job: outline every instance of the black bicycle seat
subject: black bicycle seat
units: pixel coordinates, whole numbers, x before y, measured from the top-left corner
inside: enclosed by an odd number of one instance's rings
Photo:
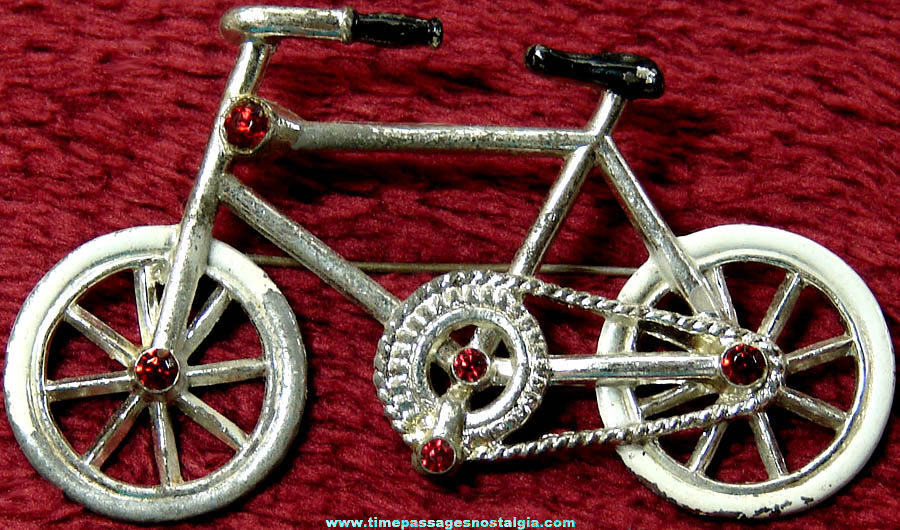
[[[525,54],[525,64],[533,70],[550,75],[555,75],[598,84],[627,99],[656,99],[664,93],[664,80],[660,68],[650,59],[637,55],[621,53],[579,54],[558,51],[542,45],[532,45]]]

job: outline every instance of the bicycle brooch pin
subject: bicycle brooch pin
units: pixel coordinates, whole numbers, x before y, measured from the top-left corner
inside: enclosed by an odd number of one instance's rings
[[[595,83],[606,90],[584,129],[304,121],[283,107],[256,95],[267,64],[282,39],[304,37],[377,44],[439,46],[443,35],[440,21],[390,14],[362,15],[353,11],[251,6],[228,12],[219,23],[223,36],[240,50],[225,89],[201,166],[179,225],[135,227],[93,239],[67,256],[40,281],[22,307],[9,339],[4,380],[8,418],[27,458],[41,474],[86,507],[112,517],[140,521],[180,519],[220,508],[253,488],[287,452],[302,415],[306,392],[306,354],[293,312],[276,285],[251,259],[211,236],[219,206],[223,206],[385,325],[374,359],[374,384],[389,421],[411,449],[415,468],[425,475],[445,475],[468,463],[521,458],[585,445],[614,443],[627,466],[663,496],[693,511],[750,518],[792,512],[818,503],[846,484],[863,467],[884,429],[892,401],[894,360],[887,327],[874,296],[855,272],[830,251],[798,235],[768,227],[728,224],[676,238],[636,179],[611,135],[627,101],[662,96],[664,75],[652,60],[627,53],[571,54],[536,45],[524,57],[535,71]],[[523,243],[506,271],[462,270],[440,275],[401,300],[298,224],[275,209],[230,173],[231,164],[286,147],[295,150],[428,151],[496,152],[563,159],[562,168]],[[650,259],[631,276],[616,299],[554,285],[535,276],[590,169],[599,168],[649,251]],[[538,408],[548,387],[573,384],[594,387],[604,427],[588,430],[548,433],[530,441],[508,442]],[[540,324],[523,301],[535,298],[605,318],[595,353],[550,352]],[[746,329],[733,302],[725,267],[750,263],[776,270],[782,279],[759,327]],[[175,409],[234,450],[232,459],[198,479],[183,476],[172,418]],[[109,477],[103,466],[145,411],[150,420],[158,483],[148,486]],[[766,475],[761,481],[727,482],[707,473],[727,428],[738,421],[748,423]],[[123,273],[132,277],[141,341],[132,342],[81,303],[106,278]],[[259,352],[207,365],[191,362],[228,307],[238,305],[259,334]],[[123,396],[121,403],[86,450],[75,450],[56,420],[55,404],[101,396]],[[840,322],[840,333],[796,349],[782,350],[778,342],[801,293],[813,290]],[[254,427],[248,432],[196,395],[196,389],[250,380],[265,381],[264,401]],[[834,434],[821,452],[800,467],[787,466],[768,413],[777,408]],[[115,371],[64,377],[51,375],[56,332],[65,326],[122,366]],[[849,361],[855,374],[851,405],[843,408],[790,387],[788,376]],[[670,455],[659,437],[692,429],[702,434],[685,462]],[[680,314],[664,308],[664,297],[680,298],[688,310]],[[201,279],[214,285],[206,298],[197,301]],[[494,397],[476,407],[472,397],[487,391]],[[473,330],[464,342],[456,338],[462,329]],[[643,348],[650,337],[663,347]]]

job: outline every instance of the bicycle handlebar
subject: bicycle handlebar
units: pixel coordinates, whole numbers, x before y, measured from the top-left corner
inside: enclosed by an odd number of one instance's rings
[[[426,19],[391,13],[359,14],[349,7],[342,9],[320,9],[272,6],[250,6],[230,10],[220,19],[220,32],[227,41],[237,44],[249,41],[273,41],[281,38],[300,37],[338,40],[345,43],[356,42],[365,42],[381,46],[401,46],[426,45],[436,48],[441,44],[443,31],[440,20],[436,18]]]

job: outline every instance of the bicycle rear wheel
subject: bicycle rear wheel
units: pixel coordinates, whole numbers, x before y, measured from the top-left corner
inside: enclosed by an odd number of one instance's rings
[[[745,418],[717,425],[681,440],[684,455],[660,440],[618,447],[618,451],[626,465],[655,491],[688,509],[704,513],[745,517],[763,517],[805,509],[823,500],[845,485],[863,466],[879,440],[889,414],[893,392],[894,359],[887,327],[876,300],[857,274],[830,251],[798,235],[767,227],[737,225],[712,228],[679,239],[709,279],[730,289],[725,268],[744,265],[755,269],[760,282],[774,275],[775,294],[759,324],[759,330],[777,342],[785,352],[787,375],[785,386],[767,407]],[[671,387],[597,388],[599,410],[606,425],[614,426],[696,409],[699,401],[713,399],[715,388],[688,383]],[[633,275],[620,292],[619,300],[656,306],[673,292],[651,261],[646,263]],[[645,334],[640,327],[609,321],[603,328],[597,353],[632,351]],[[785,342],[804,335],[795,328],[816,325],[815,315],[832,315],[835,331],[812,342],[787,347]],[[813,396],[794,386],[802,383],[806,392],[822,391],[821,383],[827,377],[841,377],[830,385],[846,385],[849,403],[839,404],[830,396]],[[810,456],[807,440],[798,438],[792,447],[782,443],[790,437],[790,430],[808,428],[820,433],[825,445]],[[754,444],[759,455],[740,456],[741,441],[733,436],[748,438],[747,449]],[[741,309],[752,307],[754,300],[743,302],[735,297],[739,323],[748,324]],[[807,305],[799,318],[789,318],[802,292]],[[740,459],[743,469],[728,469],[728,459]],[[784,448],[796,449],[797,458]]]

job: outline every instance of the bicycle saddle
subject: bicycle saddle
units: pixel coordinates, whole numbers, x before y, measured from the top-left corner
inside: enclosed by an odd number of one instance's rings
[[[637,55],[621,53],[580,54],[563,52],[538,44],[530,47],[524,57],[525,64],[533,70],[550,75],[555,75],[598,84],[627,99],[656,99],[664,93],[664,80],[660,68],[650,59]]]

